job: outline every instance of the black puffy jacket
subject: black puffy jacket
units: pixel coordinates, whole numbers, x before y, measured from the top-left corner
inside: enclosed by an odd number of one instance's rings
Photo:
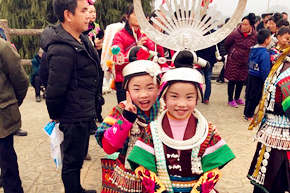
[[[42,46],[47,54],[47,58],[49,70],[49,74],[47,87],[46,104],[51,119],[58,120],[62,122],[73,122],[90,120],[96,118],[96,112],[95,108],[97,99],[100,93],[98,88],[101,82],[100,77],[100,60],[98,55],[86,36],[81,35],[82,44],[75,40],[60,24],[56,26],[48,28],[44,33],[46,33],[48,38],[42,41]]]

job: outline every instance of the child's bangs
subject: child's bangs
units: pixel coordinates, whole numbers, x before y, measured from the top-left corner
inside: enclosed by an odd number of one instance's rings
[[[141,72],[133,74],[132,74],[125,77],[124,76],[123,88],[126,90],[128,90],[128,86],[130,82],[132,79],[133,78],[138,76],[142,76],[147,75],[151,77],[152,79],[155,77],[153,77],[149,74],[146,72]],[[159,87],[161,80],[160,76],[159,75],[156,77],[156,81],[158,82],[156,82],[158,86]]]
[[[174,81],[170,81],[166,83],[168,85],[164,85],[163,90],[160,91],[160,96],[159,94],[160,99],[163,98],[165,100],[168,89],[174,84],[177,83],[189,83],[193,85],[196,89],[197,93],[197,102],[200,97],[203,103],[203,94],[201,85],[199,83],[190,81],[180,80],[172,80]]]

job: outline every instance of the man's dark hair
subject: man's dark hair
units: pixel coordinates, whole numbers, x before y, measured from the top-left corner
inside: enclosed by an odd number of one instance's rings
[[[282,29],[281,27],[277,33],[277,36],[281,36],[285,34],[290,34],[290,28],[288,27],[282,27]]]
[[[56,16],[60,21],[60,22],[64,22],[64,11],[67,10],[73,14],[75,13],[75,9],[77,8],[77,1],[79,0],[53,0],[53,9]]]
[[[280,28],[283,26],[289,26],[289,22],[287,20],[281,19],[277,22],[277,27]]]
[[[263,44],[267,38],[268,38],[272,35],[271,34],[270,30],[266,29],[262,29],[258,32],[257,36],[257,40],[258,44]]]

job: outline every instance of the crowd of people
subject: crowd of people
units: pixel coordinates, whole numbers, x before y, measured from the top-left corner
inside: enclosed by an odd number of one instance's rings
[[[289,170],[290,146],[290,31],[287,13],[264,13],[262,18],[251,13],[244,17],[231,34],[218,44],[196,52],[187,49],[176,51],[165,48],[150,40],[140,27],[134,9],[134,5],[130,5],[126,13],[112,34],[106,34],[109,30],[102,30],[96,22],[96,11],[93,0],[53,0],[54,12],[60,22],[56,25],[48,26],[41,35],[41,47],[32,60],[32,70],[30,81],[35,90],[35,102],[40,102],[44,97],[50,119],[59,124],[59,128],[65,137],[61,145],[62,159],[62,167],[61,176],[66,193],[96,193],[96,190],[86,190],[80,183],[80,172],[85,159],[90,159],[88,154],[89,136],[94,134],[98,144],[108,155],[101,160],[102,170],[102,193],[146,192],[150,193],[183,192],[203,193],[218,192],[214,187],[221,177],[221,169],[235,157],[230,147],[219,134],[217,128],[207,120],[197,108],[198,102],[210,105],[212,68],[218,60],[225,63],[217,81],[221,83],[228,82],[228,106],[235,108],[244,105],[244,119],[250,123],[249,130],[258,127],[256,136],[257,148],[252,160],[247,177],[254,186],[254,193],[279,193],[290,192],[290,174]],[[20,63],[20,57],[17,52],[5,38],[0,38],[0,161],[2,185],[5,193],[23,193],[13,141],[13,135],[22,132],[19,108],[23,101],[28,87],[28,79]],[[118,103],[104,119],[101,114],[105,102],[101,92],[107,73],[111,73],[114,79],[112,85],[115,90]],[[157,20],[161,23],[166,16],[159,10],[155,10],[147,17],[153,27],[163,33],[162,27],[152,21]],[[100,61],[104,52],[111,54],[111,60]],[[103,41],[106,36],[112,36],[109,47]],[[246,84],[245,99],[243,99],[242,90]],[[198,57],[206,62],[196,62]],[[208,34],[215,32],[214,28]]]

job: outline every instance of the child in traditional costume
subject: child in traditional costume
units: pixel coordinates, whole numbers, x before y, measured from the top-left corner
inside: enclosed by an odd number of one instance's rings
[[[260,102],[259,110],[249,128],[251,130],[256,126],[260,126],[255,137],[258,142],[256,150],[248,173],[248,177],[254,186],[254,193],[283,193],[286,191],[290,192],[290,169],[289,165],[290,155],[290,46],[288,42],[288,48],[284,49],[284,51],[275,58],[272,68],[264,84],[264,89],[263,96]],[[290,37],[290,33],[288,33],[288,41]]]
[[[219,135],[214,125],[208,123],[204,116],[195,108],[197,106],[199,85],[203,83],[204,79],[199,71],[195,69],[186,67],[181,67],[167,71],[162,78],[160,97],[164,99],[166,110],[159,115],[158,119],[150,123],[151,139],[139,137],[128,158],[132,168],[136,168],[135,172],[142,180],[143,192],[167,192],[171,193],[178,192],[196,192],[203,193],[212,191],[216,183],[220,178],[220,169],[235,157],[231,150],[225,142]]]
[[[160,105],[159,101],[157,99],[159,88],[159,82],[156,78],[161,71],[159,65],[153,62],[146,60],[140,60],[129,63],[123,70],[124,82],[124,88],[127,93],[127,100],[122,102],[114,108],[110,114],[106,117],[96,133],[96,138],[99,144],[107,154],[112,154],[116,152],[120,152],[116,160],[110,159],[102,159],[103,179],[103,185],[102,192],[118,193],[133,192],[142,192],[141,180],[137,176],[131,169],[130,165],[127,160],[127,158],[131,151],[137,139],[140,137],[144,138],[148,131],[148,124],[156,118],[159,111]]]
[[[277,33],[277,41],[271,49],[271,61],[273,66],[275,60],[277,60],[277,56],[278,57],[282,54],[284,49],[287,48],[289,39],[290,29],[289,27],[281,27]]]

